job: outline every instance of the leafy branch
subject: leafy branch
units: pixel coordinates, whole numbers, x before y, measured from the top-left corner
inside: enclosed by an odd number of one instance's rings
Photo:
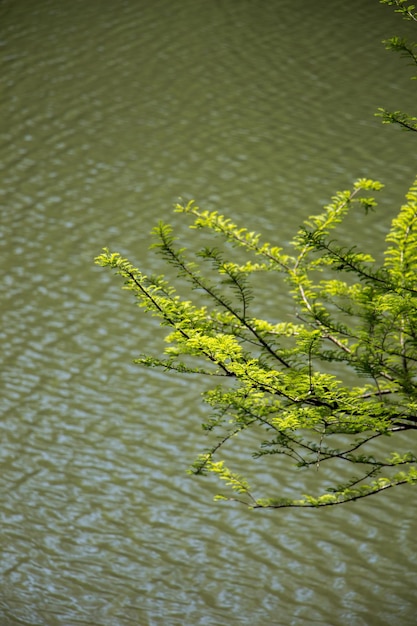
[[[213,377],[225,383],[207,388],[202,396],[212,411],[209,420],[202,424],[206,439],[216,436],[197,457],[189,472],[217,476],[227,488],[217,498],[240,502],[251,508],[320,507],[352,502],[401,485],[417,483],[417,458],[413,451],[417,426],[417,178],[411,186],[385,238],[385,259],[379,266],[370,254],[338,243],[337,232],[349,212],[359,210],[366,214],[377,206],[374,196],[384,187],[379,181],[361,178],[348,190],[338,191],[320,213],[308,216],[286,249],[263,240],[261,234],[248,230],[217,211],[202,210],[193,202],[176,204],[175,211],[190,220],[190,228],[212,237],[213,245],[195,250],[196,237],[192,237],[191,250],[179,246],[170,225],[160,222],[153,230],[153,249],[173,270],[181,288],[161,276],[147,276],[121,255],[105,248],[94,262],[116,272],[142,308],[168,330],[163,355],[142,354],[134,361],[139,364],[213,382]],[[266,497],[249,485],[257,479],[259,466],[274,472],[276,459],[289,461],[294,472],[316,468],[322,481],[317,494],[293,494],[292,498]],[[261,318],[253,312],[254,288],[261,274],[269,277],[269,289],[275,289],[277,279],[295,308],[293,316],[277,319],[274,309]],[[386,41],[386,46],[417,64],[416,47],[397,37]],[[396,123],[409,130],[417,130],[417,118],[379,109],[385,123]],[[417,21],[415,7],[400,0],[380,0],[394,7],[406,19]],[[237,447],[250,479],[226,463],[227,454]],[[353,475],[341,485],[336,479],[341,468],[352,468]]]

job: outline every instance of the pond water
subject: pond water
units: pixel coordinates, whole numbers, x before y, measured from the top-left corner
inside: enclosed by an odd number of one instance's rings
[[[414,31],[387,7],[359,0],[326,2],[247,0],[132,0],[89,2],[75,0],[0,1],[2,83],[1,148],[2,373],[0,462],[1,503],[0,622],[2,626],[252,626],[256,625],[409,626],[415,623],[416,542],[415,492],[407,488],[351,505],[314,511],[250,511],[230,503],[212,503],[218,485],[188,476],[184,471],[205,445],[200,425],[206,409],[200,403],[201,385],[133,365],[132,358],[157,348],[162,335],[153,320],[146,320],[114,278],[92,264],[103,245],[127,255],[146,271],[165,272],[162,262],[149,252],[150,230],[159,219],[169,220],[187,241],[187,223],[170,209],[177,198],[195,198],[199,205],[225,213],[280,245],[290,239],[300,222],[359,176],[378,178],[387,185],[376,214],[351,216],[346,235],[378,256],[391,220],[414,177],[417,163],[415,138],[390,127],[383,128],[373,114],[378,106],[415,111],[411,68],[380,44],[383,38]],[[285,311],[279,294],[269,288],[264,310]],[[269,487],[277,477],[265,475]]]

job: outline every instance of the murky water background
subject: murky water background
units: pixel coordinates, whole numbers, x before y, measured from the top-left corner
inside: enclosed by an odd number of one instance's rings
[[[198,384],[130,365],[139,352],[157,350],[162,333],[133,306],[116,281],[91,262],[104,244],[129,256],[146,270],[164,272],[164,266],[148,252],[150,228],[161,218],[171,221],[186,238],[187,225],[169,211],[179,196],[196,199],[201,206],[222,211],[279,243],[289,239],[302,219],[319,209],[338,188],[346,188],[358,175],[379,178],[387,184],[378,214],[349,218],[355,239],[377,254],[390,222],[416,172],[416,143],[412,136],[384,127],[372,116],[377,106],[414,111],[415,93],[409,68],[379,43],[382,38],[413,31],[387,8],[370,1],[333,2],[200,0],[156,1],[4,0],[0,3],[2,100],[1,105],[1,339],[2,343],[1,502],[0,622],[2,626],[158,626],[301,625],[408,626],[416,622],[415,494],[406,489],[340,508],[315,511],[251,512],[236,506],[211,502],[218,485],[188,477],[184,470],[205,445],[199,425],[203,412]],[[277,311],[286,309],[279,294],[271,290],[264,300]],[[269,480],[286,487],[290,477],[272,471]]]

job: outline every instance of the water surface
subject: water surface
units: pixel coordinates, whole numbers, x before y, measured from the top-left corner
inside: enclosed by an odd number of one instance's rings
[[[93,266],[92,260],[104,244],[129,256],[146,271],[165,272],[162,262],[148,253],[150,228],[161,218],[171,221],[186,240],[187,224],[170,210],[177,197],[195,198],[201,206],[222,211],[279,244],[290,239],[299,223],[359,176],[379,178],[387,184],[378,212],[371,216],[353,215],[344,234],[379,255],[384,235],[416,171],[415,140],[409,135],[384,127],[372,116],[377,106],[413,111],[414,95],[409,68],[380,44],[382,38],[413,31],[387,8],[375,2],[227,1],[82,2],[78,0],[3,1],[0,5],[3,80],[1,168],[2,351],[1,490],[2,541],[0,615],[3,626],[166,626],[301,625],[406,626],[414,624],[416,571],[414,491],[405,489],[341,508],[316,511],[251,512],[232,504],[212,503],[218,485],[186,476],[185,469],[205,444],[199,424],[206,413],[200,402],[201,383],[140,369],[130,363],[141,351],[157,351],[163,338],[154,321],[144,318],[113,278]],[[274,467],[264,472],[265,490],[290,488],[291,477]],[[288,308],[278,291],[270,289],[265,299],[264,315],[287,315]]]

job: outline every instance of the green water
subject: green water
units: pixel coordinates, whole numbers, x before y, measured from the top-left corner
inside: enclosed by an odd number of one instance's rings
[[[279,244],[287,241],[303,218],[319,209],[338,188],[347,188],[358,176],[377,177],[387,184],[377,214],[352,216],[344,236],[377,255],[390,222],[416,172],[415,138],[385,127],[372,116],[377,106],[415,111],[414,83],[409,82],[411,68],[379,44],[383,38],[414,31],[377,1],[174,0],[102,2],[74,0],[3,0],[0,4],[2,101],[1,105],[1,312],[2,368],[0,472],[1,496],[0,626],[220,626],[303,625],[410,626],[415,623],[416,558],[413,539],[417,530],[413,491],[405,489],[340,509],[254,513],[233,505],[212,503],[216,485],[188,477],[184,470],[205,444],[199,424],[204,414],[198,385],[130,364],[139,353],[156,349],[162,336],[153,321],[144,318],[113,278],[93,266],[92,260],[104,244],[127,255],[146,271],[164,272],[164,266],[148,252],[150,228],[161,218],[171,221],[186,241],[188,226],[170,209],[178,197],[195,198],[200,206],[225,212]],[[287,314],[279,293],[269,288],[264,311]],[[272,468],[267,488],[288,486],[288,478]]]

